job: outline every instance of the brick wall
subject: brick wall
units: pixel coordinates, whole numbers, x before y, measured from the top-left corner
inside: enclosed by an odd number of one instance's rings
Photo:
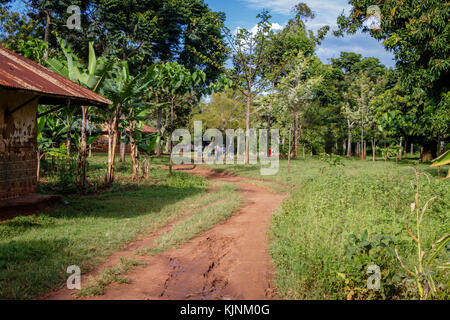
[[[0,89],[0,200],[4,199],[13,198],[28,194],[35,193],[37,185],[36,178],[37,163],[36,158],[36,146],[37,142],[36,133],[36,124],[37,102],[36,100],[28,104],[11,114],[7,113],[33,97],[31,94],[4,89]]]
[[[93,152],[98,153],[108,153],[108,135],[102,135],[92,144]],[[131,151],[131,145],[127,143],[125,147],[125,153],[130,155]],[[120,141],[118,137],[118,141],[116,147],[116,154],[120,153]]]

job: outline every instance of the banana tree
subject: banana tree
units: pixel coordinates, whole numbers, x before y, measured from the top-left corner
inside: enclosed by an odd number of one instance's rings
[[[65,125],[64,125],[63,121],[55,117],[45,116],[39,118],[37,122],[37,180],[39,181],[40,177],[40,173],[41,161],[43,157],[47,155],[51,155],[53,160],[53,155],[55,154],[55,150],[61,150],[60,145],[64,138],[65,139],[67,134]],[[65,156],[67,157],[67,152]]]
[[[105,179],[105,182],[109,184],[114,182],[114,166],[116,149],[119,131],[119,122],[123,114],[128,110],[128,116],[132,115],[135,101],[144,92],[148,85],[148,82],[145,77],[134,77],[130,75],[128,64],[126,61],[116,62],[116,63],[111,73],[111,76],[106,79],[103,91],[104,95],[110,99],[113,103],[110,107],[108,111],[104,113],[108,129],[108,166]]]
[[[68,46],[64,40],[58,38],[62,50],[66,59],[64,62],[57,59],[47,59],[47,63],[50,69],[91,90],[95,92],[99,91],[105,80],[113,65],[113,61],[109,60],[104,57],[97,58],[95,53],[93,41],[89,42],[89,58],[87,68],[79,62],[78,58],[75,54],[70,46]],[[81,141],[79,151],[79,186],[84,188],[86,181],[87,159],[87,148],[88,144],[87,133],[87,115],[89,110],[89,106],[81,106],[82,114]],[[73,116],[76,109],[70,108],[66,114],[67,122],[71,121],[70,129],[73,124]]]
[[[439,173],[439,179],[440,177],[440,168],[443,166],[450,164],[450,150],[449,150],[433,161],[433,165],[432,163],[431,167],[438,167]],[[441,180],[445,180],[450,178],[450,171],[449,169],[447,177]]]

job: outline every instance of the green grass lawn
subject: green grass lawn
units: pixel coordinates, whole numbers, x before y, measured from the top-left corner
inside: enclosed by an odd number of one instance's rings
[[[344,167],[334,167],[316,159],[291,161],[291,174],[287,173],[287,161],[280,161],[280,170],[277,175],[265,177],[259,175],[260,166],[213,166],[220,171],[225,170],[242,176],[267,179],[297,186],[275,215],[270,233],[270,248],[276,271],[276,282],[280,298],[293,299],[390,299],[417,298],[414,282],[405,278],[405,274],[394,254],[395,247],[407,266],[412,268],[417,259],[415,242],[408,236],[405,226],[405,216],[410,214],[410,206],[414,201],[414,173],[407,166],[415,166],[415,160],[402,160],[397,166],[396,162],[344,160]],[[431,203],[424,217],[422,236],[426,252],[434,242],[450,232],[450,181],[436,180],[437,170],[421,164],[420,170],[430,175],[430,183],[424,176],[421,181],[420,205],[433,196],[438,195],[438,199]],[[381,268],[381,291],[367,290],[367,267],[373,263]],[[438,298],[449,298],[449,275],[443,271],[432,274],[438,286]],[[449,261],[450,251],[449,245],[439,257],[439,262]],[[415,219],[411,219],[410,225],[415,226]],[[441,173],[444,177],[447,172],[447,168]]]

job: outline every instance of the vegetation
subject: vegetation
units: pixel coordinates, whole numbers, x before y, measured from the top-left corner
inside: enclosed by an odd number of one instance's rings
[[[140,253],[156,253],[175,247],[233,214],[241,203],[236,187],[227,184],[207,194],[208,185],[203,179],[172,170],[173,131],[178,128],[193,128],[196,119],[223,132],[244,127],[248,139],[251,130],[279,130],[281,168],[278,174],[261,180],[259,166],[250,164],[250,141],[245,139],[245,165],[214,168],[246,177],[250,183],[264,185],[278,193],[289,192],[289,197],[274,217],[271,233],[271,253],[277,269],[277,287],[281,298],[354,299],[448,299],[449,212],[450,94],[448,83],[450,62],[448,2],[436,0],[420,1],[349,0],[351,13],[339,16],[336,37],[365,31],[395,55],[395,68],[386,68],[378,59],[351,52],[339,52],[327,63],[320,60],[316,52],[330,29],[327,25],[314,32],[306,26],[316,16],[306,4],[298,2],[283,30],[273,30],[269,11],[260,12],[255,30],[238,29],[235,33],[226,27],[224,13],[212,11],[203,0],[23,0],[24,13],[14,12],[13,0],[0,0],[0,44],[109,99],[113,103],[107,108],[39,105],[37,119],[37,172],[39,192],[64,195],[64,203],[50,213],[17,218],[0,223],[0,298],[31,298],[57,287],[63,281],[66,267],[75,263],[88,271],[125,243],[176,221],[176,225],[157,239],[155,246]],[[109,283],[126,281],[121,275],[137,264],[132,261],[125,261],[104,273],[81,294],[101,293]],[[381,268],[381,290],[366,289],[367,272],[374,264]],[[379,28],[367,28],[371,5],[379,5],[383,19]],[[71,4],[80,7],[80,28],[67,27]],[[94,152],[100,135],[107,133],[107,158]],[[156,133],[146,133],[143,126],[154,126]],[[265,154],[273,152],[268,138]],[[126,147],[131,151],[127,160]]]
[[[397,258],[396,251],[401,255],[402,263],[412,270],[417,263],[417,242],[410,237],[405,224],[405,217],[411,216],[411,203],[415,203],[416,177],[410,167],[415,168],[415,160],[406,159],[399,163],[379,161],[372,163],[342,159],[342,165],[335,165],[323,160],[309,157],[305,160],[291,161],[291,173],[288,173],[287,160],[281,161],[279,174],[263,178],[296,186],[289,197],[275,215],[270,235],[271,254],[276,268],[276,281],[279,297],[286,299],[419,299],[421,296],[414,277],[405,270]],[[448,299],[449,295],[448,270],[436,267],[449,261],[449,250],[441,237],[447,233],[450,227],[448,217],[450,210],[449,185],[436,180],[436,171],[422,164],[419,170],[429,176],[427,180],[423,175],[419,182],[420,189],[419,208],[422,215],[422,207],[426,205],[427,209],[420,226],[421,250],[427,252],[426,259],[436,257],[430,269],[436,291],[427,298]],[[259,179],[259,166],[240,166],[229,167],[217,166],[218,170],[226,170],[232,173]],[[367,290],[368,268],[372,264],[381,268],[381,290]],[[437,251],[439,243],[444,245],[436,256],[428,253]],[[411,217],[410,226],[416,226],[415,218]],[[426,204],[431,197],[436,197],[433,202]]]
[[[128,242],[138,238],[142,234],[149,234],[182,216],[185,209],[199,210],[199,203],[208,187],[207,183],[201,178],[178,172],[168,179],[166,171],[152,167],[152,179],[140,183],[132,182],[129,163],[118,166],[118,178],[114,187],[108,190],[99,190],[83,197],[75,194],[65,196],[63,203],[50,213],[19,217],[0,223],[0,289],[0,297],[4,299],[28,299],[56,288],[67,279],[66,268],[70,265],[78,265],[84,272],[93,268],[113,252],[119,250]],[[98,171],[97,179],[102,179],[101,164],[106,160],[105,156],[96,156],[90,167],[93,175]],[[54,185],[50,180],[40,187],[48,191],[54,190]]]

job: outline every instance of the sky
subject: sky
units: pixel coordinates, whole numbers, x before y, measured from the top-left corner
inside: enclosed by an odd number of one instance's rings
[[[333,31],[337,28],[336,21],[338,16],[343,12],[348,13],[351,7],[346,0],[204,0],[213,11],[223,11],[226,15],[226,25],[230,30],[234,30],[239,27],[249,29],[249,30],[256,26],[257,20],[256,16],[264,9],[268,10],[272,16],[272,22],[274,26],[279,29],[286,25],[287,21],[293,17],[291,10],[297,3],[302,2],[306,3],[313,11],[317,15],[315,19],[307,23],[308,28],[315,31],[325,25],[329,25]],[[388,67],[394,67],[395,63],[393,59],[393,54],[385,50],[381,43],[368,34],[358,33],[354,35],[346,35],[343,37],[335,37],[330,31],[325,39],[317,50],[317,55],[324,63],[328,63],[331,58],[337,58],[343,51],[360,53],[364,57],[375,57]],[[15,10],[23,10],[23,3],[17,0],[15,6]]]
[[[231,30],[241,27],[251,30],[257,23],[256,15],[263,9],[268,10],[272,17],[272,22],[276,27],[285,26],[289,19],[293,17],[291,10],[298,2],[303,2],[307,4],[316,15],[315,19],[307,23],[308,28],[315,31],[325,25],[329,25],[333,31],[338,28],[336,22],[338,16],[344,11],[348,14],[351,8],[346,0],[204,0],[213,11],[223,11],[226,15],[226,26]],[[324,63],[328,63],[330,59],[339,57],[340,52],[346,51],[359,53],[364,57],[375,57],[388,67],[394,67],[395,63],[392,54],[384,49],[381,43],[368,34],[358,33],[354,35],[346,35],[343,37],[335,37],[330,31],[325,39],[317,50],[317,55]]]

